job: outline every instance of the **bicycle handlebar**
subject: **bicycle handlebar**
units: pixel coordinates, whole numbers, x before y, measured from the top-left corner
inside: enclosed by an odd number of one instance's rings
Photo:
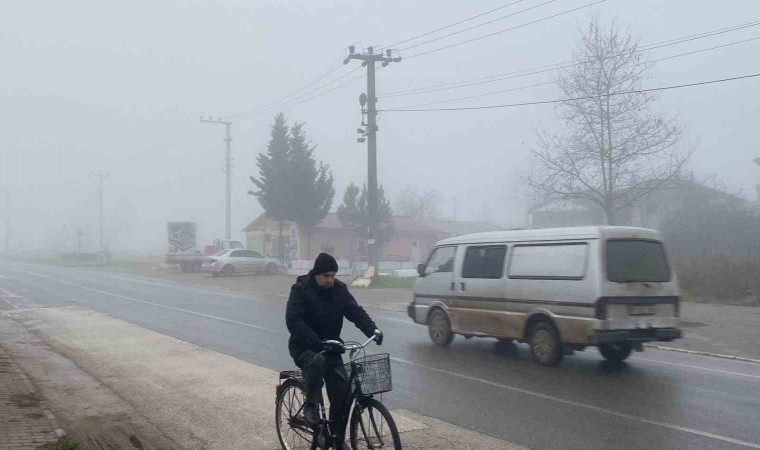
[[[336,340],[327,340],[323,341],[323,345],[339,347],[346,351],[354,352],[368,346],[370,342],[375,341],[380,335],[378,331],[376,331],[375,334],[362,344],[363,343],[351,343],[353,342],[346,343]],[[322,353],[326,352],[327,350],[326,348]]]

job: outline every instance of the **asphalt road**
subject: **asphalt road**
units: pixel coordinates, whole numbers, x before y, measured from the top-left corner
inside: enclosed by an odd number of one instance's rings
[[[411,323],[404,314],[388,311],[368,310],[387,336],[381,349],[392,354],[394,390],[382,399],[392,408],[403,408],[536,449],[719,449],[760,448],[760,365],[707,357],[652,350],[639,353],[620,366],[610,366],[592,349],[567,357],[559,368],[542,368],[531,362],[527,346],[497,344],[494,340],[478,339],[466,340],[458,336],[449,349],[434,348],[424,327]],[[112,315],[113,317],[275,370],[291,368],[293,364],[287,352],[287,331],[284,324],[285,294],[245,296],[216,288],[180,285],[170,282],[66,268],[23,264],[5,264],[0,267],[0,288],[21,296],[40,306],[78,305]],[[344,328],[344,338],[359,340],[362,335],[348,322]]]

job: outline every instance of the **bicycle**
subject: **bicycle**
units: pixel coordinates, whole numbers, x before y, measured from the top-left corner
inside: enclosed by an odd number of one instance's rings
[[[394,420],[389,411],[374,395],[381,394],[392,390],[389,353],[366,356],[364,348],[378,337],[374,336],[362,344],[353,342],[343,343],[331,340],[323,342],[326,348],[324,353],[342,349],[349,352],[349,362],[345,364],[348,375],[348,390],[344,403],[337,420],[331,421],[327,419],[324,402],[319,403],[320,425],[315,429],[309,428],[303,417],[305,398],[304,378],[300,370],[281,371],[279,377],[280,381],[276,389],[276,424],[278,437],[283,449],[288,450],[306,449],[315,450],[340,449],[345,439],[346,428],[350,421],[349,433],[350,445],[353,450],[390,448],[397,450],[402,448],[399,434]]]

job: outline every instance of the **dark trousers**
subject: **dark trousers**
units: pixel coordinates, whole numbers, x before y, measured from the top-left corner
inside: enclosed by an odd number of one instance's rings
[[[318,403],[322,400],[321,391],[324,379],[330,403],[329,420],[337,420],[344,403],[348,388],[348,378],[341,355],[332,355],[326,356],[307,350],[294,358],[297,366],[302,369],[305,378],[306,396],[306,402]]]

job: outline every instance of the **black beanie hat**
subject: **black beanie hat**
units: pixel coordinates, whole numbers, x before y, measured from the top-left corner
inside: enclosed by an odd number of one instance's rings
[[[326,253],[320,253],[316,259],[315,262],[312,273],[313,275],[317,275],[329,272],[338,272],[338,266],[337,262],[334,257]]]

